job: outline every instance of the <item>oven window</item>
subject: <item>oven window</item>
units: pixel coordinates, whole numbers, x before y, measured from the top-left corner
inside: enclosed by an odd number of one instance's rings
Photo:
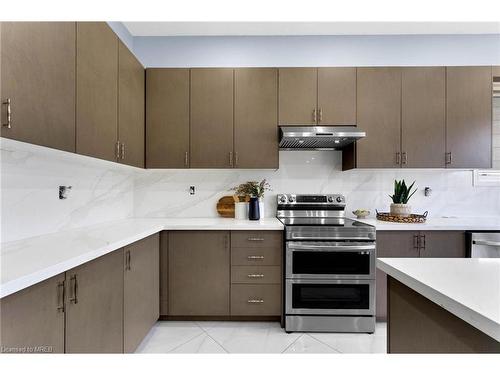
[[[293,251],[292,272],[295,274],[326,274],[349,275],[370,275],[370,254],[361,254],[358,252],[350,252],[334,251],[330,252],[308,251]]]
[[[297,309],[369,309],[369,285],[365,284],[292,284],[292,308]]]

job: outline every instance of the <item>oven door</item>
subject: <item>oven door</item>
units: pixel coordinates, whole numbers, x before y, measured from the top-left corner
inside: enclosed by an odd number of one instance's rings
[[[288,279],[286,282],[286,314],[293,315],[364,315],[371,316],[375,314],[375,280],[304,280]]]
[[[325,279],[375,279],[375,272],[376,250],[375,242],[313,242],[287,241],[286,246],[286,278]]]

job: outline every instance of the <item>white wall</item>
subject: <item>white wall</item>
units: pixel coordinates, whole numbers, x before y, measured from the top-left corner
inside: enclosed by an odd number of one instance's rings
[[[287,67],[292,66],[388,66],[429,65],[500,65],[500,34],[490,35],[399,35],[357,36],[284,36],[168,37],[134,37],[133,48],[136,55],[146,67],[222,67],[255,66]]]

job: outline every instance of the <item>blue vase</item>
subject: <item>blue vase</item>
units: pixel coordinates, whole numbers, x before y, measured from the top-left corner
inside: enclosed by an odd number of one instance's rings
[[[250,198],[249,207],[249,220],[260,220],[260,216],[259,201],[257,197],[252,197]]]

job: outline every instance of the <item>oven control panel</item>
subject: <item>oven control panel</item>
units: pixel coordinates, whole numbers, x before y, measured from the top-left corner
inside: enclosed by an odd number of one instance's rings
[[[305,204],[309,205],[313,204],[328,205],[345,205],[345,197],[340,194],[323,194],[319,195],[305,194],[277,194],[277,201],[278,205],[282,205],[289,204],[298,205]]]

